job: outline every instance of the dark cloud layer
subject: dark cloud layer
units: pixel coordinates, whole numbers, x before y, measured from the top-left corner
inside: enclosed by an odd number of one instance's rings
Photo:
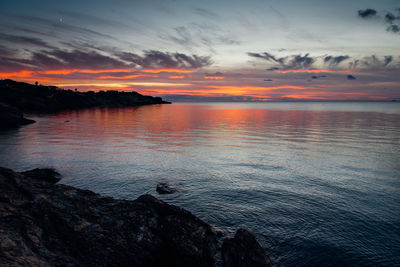
[[[373,9],[367,8],[369,9],[362,10],[358,10],[358,15],[362,18],[367,18],[375,16],[377,13],[377,11]]]
[[[284,57],[278,57],[271,54],[267,52],[261,53],[253,53],[249,52],[248,55],[252,57],[257,58],[263,59],[275,64],[279,64],[279,69],[278,67],[274,67],[268,70],[275,70],[282,69],[280,70],[301,69],[305,69],[311,67],[311,66],[315,61],[314,57],[310,57],[308,53],[304,55],[299,54],[297,55],[288,56]]]
[[[335,66],[346,60],[350,58],[350,57],[346,55],[347,56],[326,56],[324,59],[324,63],[327,63],[332,66]]]
[[[104,69],[127,68],[172,68],[195,69],[211,65],[212,63],[211,58],[206,56],[188,55],[181,53],[171,53],[152,50],[144,51],[142,55],[126,52],[110,54],[102,53],[95,51],[67,50],[54,49],[50,50],[42,50],[37,52],[33,52],[29,58],[19,57],[16,56],[9,58],[4,55],[0,55],[0,69],[6,69],[10,70],[33,69],[60,69],[64,68],[79,69]],[[0,51],[9,51],[4,49],[0,49]]]
[[[6,43],[6,44],[15,46],[16,45],[21,45],[34,46],[42,48],[42,49],[47,48],[54,48],[48,44],[40,39],[38,38],[26,36],[11,35],[2,33],[0,33],[0,41],[2,44]]]
[[[325,67],[329,69],[340,70],[340,66],[345,67],[347,61],[347,67],[351,69],[361,68],[362,69],[378,69],[398,67],[399,63],[391,54],[383,57],[378,57],[375,55],[365,57],[358,59],[353,59],[347,55],[343,55],[335,56],[329,55],[322,57],[313,57],[308,54],[302,55],[295,55],[280,57],[271,54],[267,52],[261,53],[246,53],[251,57],[264,60],[274,65],[266,69],[268,71],[305,69]]]
[[[144,68],[179,68],[192,69],[204,67],[212,64],[211,58],[207,56],[188,55],[181,53],[170,53],[152,50],[147,50],[149,51],[145,51],[143,56],[133,53],[124,52],[118,55],[120,59],[130,63],[130,64]]]

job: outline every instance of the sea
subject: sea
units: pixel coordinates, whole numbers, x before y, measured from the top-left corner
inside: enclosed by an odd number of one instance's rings
[[[116,198],[135,199],[143,194],[151,194],[167,202],[184,208],[230,235],[238,228],[245,228],[253,232],[266,250],[275,266],[400,266],[400,102],[265,102],[261,103],[179,103],[121,108],[101,108],[67,111],[50,115],[27,115],[37,122],[14,130],[0,132],[0,165],[19,171],[40,167],[53,167],[63,175],[62,183]],[[158,182],[166,182],[179,190],[170,195],[160,195],[155,191]]]

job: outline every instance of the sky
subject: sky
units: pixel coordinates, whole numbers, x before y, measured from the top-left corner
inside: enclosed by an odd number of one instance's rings
[[[143,94],[160,96],[171,101],[272,101],[315,100],[387,100],[400,99],[400,0],[337,0],[333,1],[311,0],[297,1],[293,0],[215,1],[165,0],[161,1],[105,0],[56,1],[50,0],[0,0],[0,79],[10,79],[55,86],[82,91],[114,90],[135,91]]]

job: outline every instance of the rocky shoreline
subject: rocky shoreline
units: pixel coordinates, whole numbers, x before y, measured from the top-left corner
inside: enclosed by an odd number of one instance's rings
[[[0,168],[0,265],[11,266],[186,266],[272,266],[265,251],[250,232],[240,228],[233,237],[226,237],[221,231],[217,231],[210,225],[184,209],[166,203],[150,195],[143,195],[135,200],[120,200],[102,196],[92,192],[57,183],[60,179],[59,173],[51,169],[37,169],[20,173],[4,168]]]
[[[7,79],[5,80],[0,80],[0,129],[11,129],[22,125],[27,124],[28,120],[23,117],[22,113],[52,113],[64,110],[79,109],[97,107],[119,107],[134,106],[156,104],[170,104],[159,97],[145,96],[135,92],[103,91],[95,92],[91,91],[87,92],[82,92],[71,90],[66,90],[53,86],[44,86],[36,84],[30,84]]]

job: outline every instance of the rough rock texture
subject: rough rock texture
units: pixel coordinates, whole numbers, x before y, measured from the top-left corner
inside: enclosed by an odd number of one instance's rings
[[[22,112],[21,112],[17,109],[13,107],[3,103],[0,103],[0,130],[5,130],[12,129],[17,127],[35,122],[35,121],[24,118]]]
[[[171,194],[176,192],[177,191],[176,189],[172,187],[167,183],[161,182],[163,183],[158,183],[156,189],[156,191],[160,194]]]
[[[270,260],[268,256],[252,234],[248,231],[244,229],[238,229],[234,237],[235,238],[226,238],[222,245],[222,256],[223,266],[236,267],[266,267],[271,266]]]
[[[101,196],[89,191],[55,183],[59,180],[58,173],[50,169],[37,169],[18,174],[7,168],[0,168],[0,266],[7,266],[186,266],[215,266],[216,253],[220,252],[217,234],[212,227],[189,212],[173,205],[169,205],[149,195],[144,195],[133,201],[115,199]],[[240,254],[251,262],[240,266],[267,266],[265,265],[250,265],[254,262],[258,263],[265,254],[254,238],[247,237],[235,244],[237,237],[224,243],[229,252],[224,254],[225,266],[239,266],[229,264],[236,261],[236,257],[229,248],[240,248],[245,245]]]
[[[15,107],[24,112],[33,113],[42,113],[55,112],[68,109],[74,109],[96,107],[111,107],[132,106],[152,104],[162,104],[170,102],[163,101],[160,97],[144,96],[136,92],[103,91],[97,92],[81,92],[70,90],[66,90],[52,86],[34,85],[7,79],[5,80],[0,80],[0,98],[2,102]]]

